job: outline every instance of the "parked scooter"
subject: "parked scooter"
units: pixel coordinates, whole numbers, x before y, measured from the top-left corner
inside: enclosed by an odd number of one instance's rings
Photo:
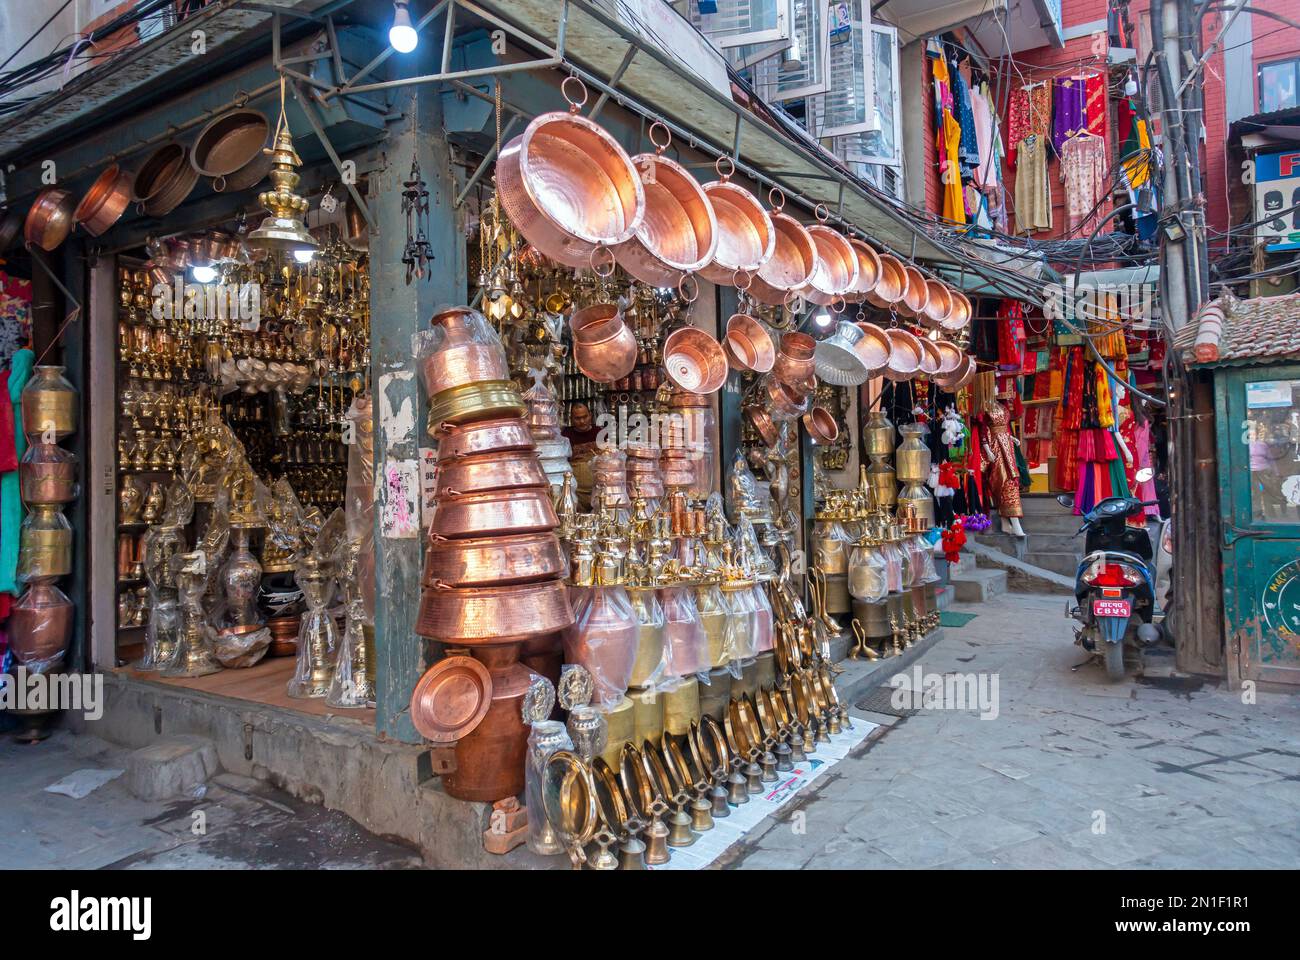
[[[1129,497],[1110,497],[1099,502],[1085,515],[1079,533],[1086,532],[1085,555],[1076,572],[1075,605],[1067,605],[1066,616],[1079,622],[1074,641],[1103,660],[1109,680],[1118,681],[1125,677],[1124,652],[1126,644],[1150,645],[1161,640],[1161,629],[1154,624],[1156,567],[1152,542],[1146,526],[1130,526],[1126,520],[1154,504]],[[1064,494],[1056,499],[1064,505],[1073,507],[1073,497]],[[1138,481],[1151,479],[1147,469],[1138,472]]]

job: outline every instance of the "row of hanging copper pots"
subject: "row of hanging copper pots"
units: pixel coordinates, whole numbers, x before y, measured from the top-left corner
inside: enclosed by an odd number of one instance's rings
[[[216,192],[248,189],[266,177],[272,158],[262,150],[269,140],[270,125],[264,113],[241,107],[218,115],[203,128],[191,147],[175,140],[162,144],[149,155],[133,175],[114,162],[102,170],[79,201],[70,190],[55,185],[39,192],[22,224],[25,242],[49,252],[62,245],[77,224],[97,238],[113,226],[133,202],[143,216],[160,217],[170,213],[188,197],[201,176],[207,177]],[[0,225],[0,251],[8,247],[16,237],[12,210]]]
[[[783,212],[784,198],[775,188],[769,195],[770,212],[750,191],[731,180],[735,165],[725,156],[714,165],[719,178],[702,186],[682,165],[663,155],[671,143],[666,126],[656,122],[649,132],[655,151],[630,157],[606,130],[576,112],[586,100],[585,86],[574,76],[561,86],[571,110],[541,114],[502,148],[496,171],[498,195],[512,223],[539,254],[570,267],[612,268],[615,261],[638,280],[661,287],[679,287],[693,274],[714,283],[739,287],[763,304],[780,305],[801,298],[824,307],[836,301],[869,302],[930,326],[957,330],[970,320],[970,303],[962,294],[828,226],[829,210],[819,204],[815,224],[806,226]]]

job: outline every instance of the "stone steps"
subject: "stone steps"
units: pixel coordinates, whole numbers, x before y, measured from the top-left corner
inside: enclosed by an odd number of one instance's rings
[[[972,569],[960,570],[952,574],[950,582],[954,590],[954,597],[959,603],[981,603],[1007,592],[1007,575],[1005,571],[996,569],[986,569],[975,567],[972,559]],[[963,562],[968,557],[963,553]]]

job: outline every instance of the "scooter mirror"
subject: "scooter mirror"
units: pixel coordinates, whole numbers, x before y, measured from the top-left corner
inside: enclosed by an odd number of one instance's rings
[[[1140,483],[1144,483],[1151,480],[1154,476],[1154,470],[1150,467],[1145,467],[1138,470],[1136,474],[1136,480]]]
[[[1070,494],[1059,494],[1056,498],[1057,502],[1063,506],[1071,509],[1074,505],[1074,497]]]

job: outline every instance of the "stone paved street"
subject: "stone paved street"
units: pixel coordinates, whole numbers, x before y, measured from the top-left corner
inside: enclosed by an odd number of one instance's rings
[[[963,628],[947,628],[945,637],[919,660],[926,673],[994,673],[999,678],[999,716],[983,720],[975,711],[925,710],[898,720],[862,751],[837,765],[817,788],[728,854],[723,868],[1295,868],[1300,865],[1300,695],[1260,692],[1254,704],[1243,704],[1241,694],[1196,679],[1171,676],[1172,657],[1147,655],[1144,676],[1111,686],[1095,663],[1071,672],[1085,655],[1072,644],[1061,598],[1012,594],[979,606],[954,606],[978,616]]]

